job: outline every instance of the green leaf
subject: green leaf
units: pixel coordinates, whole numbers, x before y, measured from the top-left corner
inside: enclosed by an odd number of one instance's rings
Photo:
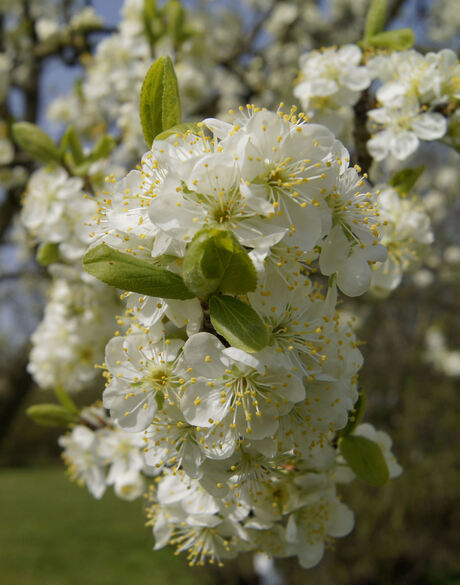
[[[144,9],[143,13],[144,29],[147,38],[151,46],[154,46],[159,39],[163,36],[166,31],[165,26],[161,17],[161,13],[158,9],[156,0],[144,0]]]
[[[154,138],[159,134],[180,123],[181,119],[181,111],[179,93],[177,80],[171,59],[167,56],[162,56],[151,66],[147,73],[142,86],[140,102],[140,117],[145,139],[149,148],[151,148]]]
[[[61,156],[58,149],[50,137],[36,125],[26,122],[20,122],[12,124],[12,132],[15,142],[25,151],[35,159],[45,163],[61,163]]]
[[[164,8],[167,24],[168,33],[171,39],[176,46],[181,43],[184,39],[185,11],[180,0],[169,0],[166,4]]]
[[[38,248],[36,258],[37,261],[40,265],[45,267],[60,260],[59,245],[58,243],[42,243]]]
[[[230,231],[214,227],[206,227],[198,232],[188,247],[183,264],[183,276],[185,284],[199,297],[204,299],[216,291],[233,294],[242,294],[255,290],[257,283],[257,274],[253,264],[247,252],[239,243]]]
[[[88,273],[107,284],[124,290],[156,297],[184,300],[194,298],[194,294],[187,289],[181,277],[164,268],[160,268],[147,261],[137,258],[130,254],[121,252],[103,243],[90,249],[83,258],[83,267]]]
[[[78,409],[75,403],[62,386],[58,385],[55,389],[55,393],[57,398],[63,407],[69,412],[78,415]]]
[[[361,420],[363,416],[365,410],[366,404],[366,397],[364,393],[360,391],[358,399],[354,406],[352,411],[350,411],[348,421],[345,427],[338,432],[338,436],[345,436],[351,434]]]
[[[269,338],[267,327],[255,310],[251,308],[248,304],[232,296],[220,296],[214,295],[210,297],[209,307],[211,322],[216,332],[223,336],[230,344],[249,353],[257,352],[263,349],[268,344]]]
[[[413,30],[409,28],[394,30],[382,32],[365,39],[365,44],[372,47],[376,48],[396,50],[400,51],[409,49],[414,45],[415,39]]]
[[[69,147],[74,163],[79,166],[85,159],[85,156],[82,147],[80,139],[74,127],[75,126],[70,125],[67,129],[62,138],[60,146],[61,156],[63,156]]]
[[[115,139],[111,136],[107,134],[101,137],[96,144],[89,157],[87,159],[93,162],[106,157],[110,154],[115,147],[116,143]]]
[[[392,186],[402,195],[408,194],[424,171],[425,169],[425,165],[422,165],[418,167],[404,169],[395,173],[391,179],[389,183]]]
[[[340,438],[339,443],[340,452],[350,467],[357,477],[371,485],[376,486],[382,486],[389,480],[389,470],[381,450],[378,444],[362,436],[348,435]]]
[[[144,0],[144,13],[147,18],[152,19],[158,16],[157,4],[156,0]]]
[[[364,37],[365,40],[383,31],[385,27],[388,2],[388,0],[373,0],[368,11],[365,24]]]
[[[26,410],[26,414],[36,423],[43,426],[68,426],[69,424],[78,422],[78,416],[72,413],[65,407],[55,404],[38,404],[31,406]]]
[[[163,140],[167,138],[172,135],[176,135],[178,138],[184,136],[188,133],[199,135],[203,131],[201,125],[197,123],[190,122],[186,122],[174,126],[167,130],[158,134],[155,138],[155,140]]]

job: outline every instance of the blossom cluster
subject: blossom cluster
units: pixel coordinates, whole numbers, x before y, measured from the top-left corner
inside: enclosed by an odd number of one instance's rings
[[[145,490],[145,475],[151,475],[142,450],[143,438],[141,434],[128,433],[112,427],[105,411],[99,404],[83,409],[80,414],[81,424],[76,425],[67,435],[60,437],[59,443],[63,450],[63,459],[68,465],[68,472],[71,478],[78,483],[86,485],[91,494],[98,499],[102,497],[107,487],[112,485],[116,495],[122,499],[131,501],[142,495]]]
[[[90,230],[86,224],[95,211],[96,203],[85,195],[83,188],[83,180],[78,177],[70,177],[63,168],[50,169],[46,167],[32,173],[23,198],[23,204],[21,220],[37,244],[53,244],[57,246],[59,254],[65,261],[74,262],[81,259],[87,247],[90,240],[89,234]]]
[[[52,272],[54,277],[49,294],[49,299],[43,319],[31,337],[32,346],[28,370],[40,388],[51,389],[59,386],[70,392],[76,392],[91,386],[97,378],[97,371],[94,365],[103,362],[105,345],[113,333],[116,312],[119,308],[119,301],[115,293],[92,279],[87,282],[82,281],[79,271],[71,267],[55,265]]]
[[[389,478],[402,472],[392,453],[390,436],[356,420],[361,414],[358,372],[363,362],[351,317],[339,309],[338,291],[352,298],[368,292],[385,297],[400,284],[404,272],[417,268],[433,238],[427,209],[446,211],[431,198],[424,203],[385,183],[381,173],[374,188],[336,135],[352,146],[356,106],[366,101],[369,154],[376,161],[403,160],[415,153],[420,141],[441,139],[452,129],[459,91],[460,67],[453,51],[423,54],[416,52],[364,53],[354,44],[308,52],[301,57],[299,79],[293,91],[307,113],[273,111],[251,106],[170,130],[155,140],[137,168],[118,180],[146,148],[138,116],[140,87],[154,54],[173,54],[185,112],[191,116],[210,102],[215,112],[264,81],[265,69],[256,58],[250,61],[241,81],[231,68],[239,23],[227,18],[227,27],[211,27],[204,43],[197,42],[204,25],[194,21],[174,33],[166,8],[157,18],[164,29],[155,41],[146,27],[144,0],[125,0],[120,30],[100,43],[94,57],[86,62],[86,77],[71,95],[54,101],[49,112],[51,119],[72,123],[82,137],[95,139],[108,127],[118,132],[110,153],[94,160],[80,141],[57,162],[32,174],[23,201],[22,221],[49,260],[53,280],[44,319],[33,336],[29,370],[40,387],[76,392],[93,384],[101,363],[107,382],[102,405],[82,410],[60,442],[71,476],[99,499],[110,484],[120,498],[133,500],[148,490],[148,515],[158,548],[170,544],[187,553],[191,565],[221,561],[245,551],[262,551],[274,556],[298,556],[303,567],[315,566],[333,539],[346,535],[353,527],[353,513],[341,500],[340,485],[360,476],[340,447],[346,439],[377,445]],[[87,251],[104,249],[158,271],[190,287],[185,297],[141,293],[133,286],[109,288],[80,270],[81,259]],[[192,250],[223,236],[245,267],[241,275],[236,268],[221,289],[216,261],[206,278],[191,264]],[[262,325],[264,342],[253,332],[254,347],[217,326],[211,302],[238,303]],[[291,74],[300,47],[274,43],[265,50],[268,65],[278,68],[260,92],[270,103]],[[277,39],[315,13],[320,34],[328,28],[314,7],[301,11],[297,2],[282,2],[267,13],[267,30]],[[9,82],[10,61],[0,54],[0,99]],[[52,19],[43,19],[36,32],[46,43],[55,37]],[[91,9],[78,15],[72,26],[97,26]],[[446,355],[446,347],[432,334],[427,345]],[[2,142],[0,127],[0,158],[8,159],[9,140]],[[363,15],[363,1],[351,8]],[[458,372],[456,351],[450,371]],[[446,359],[435,364],[447,372]],[[110,172],[101,188],[100,174]],[[332,4],[341,13],[341,0]]]
[[[412,271],[418,267],[428,248],[434,239],[431,227],[431,222],[423,202],[411,197],[403,197],[393,188],[382,184],[378,197],[378,203],[380,216],[384,223],[382,242],[388,250],[388,256],[385,262],[374,266],[371,285],[371,291],[380,296],[384,296],[399,286],[404,273]]]
[[[273,112],[250,106],[232,114],[232,123],[208,118],[199,127],[155,141],[142,160],[142,166],[117,183],[110,180],[99,196],[99,209],[92,222],[94,247],[103,244],[183,277],[188,249],[207,228],[229,233],[247,254],[257,275],[257,286],[239,298],[261,318],[269,336],[264,348],[246,351],[214,330],[206,297],[177,300],[125,292],[129,329],[109,341],[105,354],[107,385],[102,398],[114,424],[128,433],[143,434],[146,463],[160,474],[151,490],[149,513],[158,548],[170,543],[188,552],[190,563],[217,562],[248,550],[263,550],[275,556],[297,555],[305,568],[318,563],[329,539],[347,534],[353,526],[353,513],[338,499],[337,484],[353,478],[353,472],[336,450],[337,432],[345,427],[358,398],[357,375],[363,361],[352,327],[337,309],[336,285],[347,295],[360,295],[370,288],[374,264],[386,260],[386,248],[380,243],[382,224],[375,196],[357,170],[349,166],[349,154],[326,127],[306,122],[304,114]],[[387,461],[393,461],[388,438],[374,437]],[[399,466],[387,463],[391,476],[399,474]]]
[[[303,54],[300,59],[300,75],[294,93],[309,116],[324,124],[337,135],[343,135],[353,122],[352,108],[360,98],[361,92],[369,87],[372,80],[369,70],[361,64],[363,54],[357,45],[350,44],[339,48],[328,48]]]
[[[98,377],[94,365],[103,361],[105,344],[112,334],[120,303],[115,292],[82,272],[80,263],[90,240],[90,229],[88,222],[97,210],[97,203],[83,192],[83,179],[70,176],[63,168],[45,168],[32,173],[23,197],[21,219],[29,234],[49,255],[50,273],[53,278],[43,320],[31,337],[32,347],[28,369],[38,386],[49,389],[59,386],[70,392],[75,392],[91,385]]]
[[[460,98],[460,65],[456,55],[453,51],[446,49],[436,53],[422,54],[414,50],[399,52],[372,58],[368,64],[369,70],[384,83],[377,89],[376,97],[381,107],[371,110],[368,114],[377,131],[368,143],[369,152],[378,161],[385,159],[390,153],[398,160],[405,160],[417,150],[420,140],[436,140],[445,136],[448,126],[446,114],[450,105]]]
[[[350,44],[339,48],[328,48],[303,54],[300,59],[300,74],[294,93],[310,116],[326,125],[336,134],[351,140],[354,120],[353,107],[361,97],[363,90],[375,91],[376,107],[368,111],[368,124],[371,136],[366,145],[374,160],[382,161],[391,155],[398,160],[405,160],[417,150],[421,140],[428,141],[442,139],[448,131],[449,120],[456,109],[456,104],[460,96],[460,65],[456,55],[452,50],[446,49],[424,55],[415,50],[390,52],[364,57],[358,46]]]

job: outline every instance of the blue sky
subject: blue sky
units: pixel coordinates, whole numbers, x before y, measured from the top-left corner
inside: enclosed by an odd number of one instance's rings
[[[62,63],[59,58],[55,58],[48,63],[43,73],[42,88],[42,102],[39,123],[54,135],[58,130],[49,125],[46,120],[46,106],[55,98],[68,92],[77,78],[82,75],[82,69],[79,67],[70,67]],[[124,0],[94,0],[93,5],[97,13],[102,16],[107,26],[116,26],[120,19],[120,10]]]

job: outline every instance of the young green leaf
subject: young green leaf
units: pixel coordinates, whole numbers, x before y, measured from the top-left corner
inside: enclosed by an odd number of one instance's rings
[[[45,267],[60,260],[59,245],[60,244],[47,242],[48,243],[42,243],[38,248],[36,256],[36,260],[40,265]]]
[[[63,407],[69,412],[74,414],[78,414],[78,409],[75,403],[62,386],[59,385],[55,387],[55,392],[56,396]]]
[[[415,39],[413,30],[409,28],[394,30],[382,32],[365,39],[365,44],[366,44],[375,48],[387,49],[399,51],[410,49],[414,45]]]
[[[154,46],[157,41],[163,36],[166,31],[166,28],[162,18],[160,10],[158,9],[156,0],[144,0],[143,20],[144,24],[144,32],[151,46]]]
[[[365,24],[364,37],[365,40],[383,31],[385,27],[388,0],[373,0],[369,8],[367,15]]]
[[[90,249],[83,258],[83,267],[88,273],[107,284],[121,289],[151,296],[182,300],[194,298],[194,294],[187,289],[181,277],[166,269],[158,267],[149,262],[135,257],[130,254],[124,253],[112,248],[105,244],[100,244]]]
[[[159,134],[180,123],[181,117],[181,111],[179,93],[177,80],[171,59],[167,56],[162,56],[151,66],[147,73],[142,86],[140,102],[140,117],[145,139],[149,148],[151,148],[154,138]]]
[[[339,439],[339,445],[340,451],[345,460],[358,478],[374,486],[382,486],[389,480],[389,472],[387,464],[380,448],[378,444],[362,436],[348,435]]]
[[[184,38],[185,11],[180,0],[169,0],[164,7],[164,11],[166,18],[168,32],[169,36],[175,45],[178,46]]]
[[[202,130],[201,124],[190,122],[183,122],[185,123],[178,124],[163,132],[162,132],[155,137],[155,140],[163,140],[167,138],[172,135],[174,135],[178,137],[182,137],[188,133],[199,135]]]
[[[69,424],[78,422],[78,416],[74,413],[71,412],[66,408],[60,405],[49,403],[51,404],[38,404],[31,406],[26,410],[26,414],[36,423],[42,426],[68,426]]]
[[[355,404],[352,411],[350,411],[348,421],[345,427],[338,432],[339,437],[340,436],[350,435],[359,423],[364,413],[366,404],[366,397],[364,393],[360,391],[358,399]]]
[[[75,126],[70,125],[67,129],[62,138],[60,146],[61,156],[63,156],[69,147],[74,163],[79,166],[85,159],[85,156],[82,147],[80,139],[74,127]]]
[[[248,304],[232,296],[220,296],[214,295],[210,297],[209,307],[211,322],[216,332],[223,336],[230,344],[249,353],[257,352],[263,349],[268,344],[269,338],[267,327],[255,310],[251,308]]]
[[[195,237],[189,246],[184,259],[183,270],[183,278],[188,288],[194,292],[201,298],[206,298],[212,293],[218,291],[233,294],[242,294],[254,290],[257,285],[257,274],[253,264],[247,252],[239,243],[230,231],[218,228],[204,227]]]
[[[423,165],[417,167],[404,169],[395,173],[389,182],[401,195],[405,195],[409,193],[425,170],[425,166]]]
[[[61,156],[58,149],[50,137],[36,125],[26,122],[19,122],[12,125],[12,132],[15,142],[35,159],[45,163],[61,163]]]
[[[106,157],[110,154],[115,147],[116,143],[115,139],[110,135],[106,134],[99,139],[89,157],[87,158],[92,162],[93,162]]]

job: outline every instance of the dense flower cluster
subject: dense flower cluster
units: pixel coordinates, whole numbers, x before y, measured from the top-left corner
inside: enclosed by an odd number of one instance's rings
[[[421,54],[414,50],[375,57],[368,62],[368,67],[383,83],[377,91],[376,95],[381,107],[369,111],[369,118],[376,125],[377,131],[375,135],[368,143],[369,152],[378,161],[383,160],[391,153],[397,159],[404,160],[416,151],[420,140],[434,140],[442,138],[446,134],[448,125],[446,117],[441,113],[452,101],[460,99],[460,65],[454,52],[446,49],[436,53]]]
[[[249,353],[229,344],[210,325],[206,305],[197,298],[184,301],[130,294],[124,295],[131,324],[125,334],[114,337],[107,345],[105,359],[108,382],[103,399],[115,424],[131,434],[144,433],[146,462],[161,474],[151,492],[150,519],[159,548],[169,543],[188,551],[191,564],[233,557],[240,551],[259,549],[278,556],[297,555],[305,568],[320,560],[326,541],[349,533],[353,524],[352,512],[337,498],[337,483],[350,477],[350,469],[337,455],[333,444],[337,431],[345,426],[358,396],[356,375],[363,361],[352,329],[336,308],[335,282],[347,295],[360,295],[370,287],[373,263],[386,259],[386,250],[379,242],[382,227],[375,198],[357,171],[348,166],[348,152],[325,127],[306,122],[303,114],[271,112],[250,106],[240,109],[230,124],[217,119],[206,119],[198,132],[189,131],[156,141],[143,158],[142,167],[119,182],[111,183],[100,196],[100,208],[93,222],[94,245],[102,243],[182,275],[184,257],[195,236],[208,226],[228,231],[247,250],[257,272],[257,289],[242,297],[255,310],[267,328],[270,343],[263,350]],[[323,291],[321,274],[332,279],[326,296]]]
[[[219,120],[206,120],[205,124],[214,134],[213,139],[191,133],[156,143],[144,157],[141,171],[133,171],[112,190],[106,189],[101,199],[101,214],[93,224],[96,243],[102,242],[139,257],[152,257],[160,262],[171,257],[171,270],[180,271],[180,259],[184,257],[187,245],[204,226],[224,226],[232,232],[240,244],[249,249],[251,257],[264,278],[267,271],[287,280],[318,257],[322,274],[336,275],[339,288],[350,296],[360,295],[368,289],[371,277],[370,262],[386,260],[386,250],[379,242],[381,225],[374,196],[366,187],[365,181],[354,168],[348,168],[349,154],[324,126],[304,123],[304,116],[290,116],[248,108],[233,124]]]
[[[346,122],[351,123],[353,116],[351,107],[359,100],[362,91],[368,88],[371,82],[371,77],[367,68],[361,65],[362,57],[361,50],[355,45],[349,44],[338,49],[328,48],[318,52],[316,51],[302,55],[300,59],[300,67],[301,71],[299,82],[295,89],[294,93],[309,116],[314,116],[315,120],[325,124],[337,135],[343,134]]]
[[[119,307],[119,301],[113,292],[97,282],[83,282],[78,271],[69,267],[65,268],[56,265],[53,271],[55,278],[50,291],[50,298],[45,310],[44,318],[32,336],[32,347],[28,369],[39,387],[50,389],[60,386],[71,393],[89,387],[98,375],[94,365],[103,361],[105,344],[113,333],[115,315]]]
[[[460,66],[456,54],[448,49],[424,55],[414,50],[378,54],[367,59],[364,65],[361,50],[355,45],[350,44],[337,49],[331,48],[303,54],[300,59],[300,75],[294,93],[308,114],[327,126],[337,135],[342,135],[351,141],[354,118],[353,106],[358,102],[364,90],[374,91],[378,106],[368,111],[368,126],[372,135],[367,144],[369,152],[376,161],[384,161],[390,154],[398,160],[405,160],[417,150],[421,140],[431,141],[443,138],[446,134],[460,94]]]
[[[34,173],[30,178],[24,198],[21,220],[38,244],[56,244],[63,259],[73,262],[80,259],[84,253],[90,240],[89,235],[90,230],[86,224],[94,213],[96,206],[95,202],[86,196],[83,191],[83,180],[76,177],[69,177],[65,170],[60,168],[52,170],[45,168]]]
[[[82,410],[80,414],[81,424],[74,426],[71,432],[59,438],[59,443],[63,450],[63,459],[68,465],[68,471],[71,478],[81,484],[86,485],[91,494],[96,498],[101,498],[108,486],[113,485],[116,495],[122,499],[130,501],[142,495],[145,490],[145,475],[151,475],[141,448],[143,443],[143,438],[141,434],[127,433],[119,429],[115,429],[110,423],[102,406],[96,405]]]
[[[455,148],[460,66],[452,50],[436,53],[363,51],[353,44],[306,52],[332,26],[317,7],[296,1],[248,0],[248,6],[267,11],[260,23],[260,55],[248,56],[243,68],[235,56],[245,24],[232,13],[209,13],[193,20],[177,2],[167,2],[147,16],[145,0],[125,0],[119,31],[102,39],[93,57],[85,59],[85,77],[70,95],[53,101],[49,109],[50,119],[74,125],[73,144],[60,143],[61,158],[31,175],[23,200],[22,220],[54,278],[43,321],[33,335],[29,370],[40,387],[76,392],[93,384],[102,363],[107,382],[102,404],[73,413],[71,431],[59,439],[71,477],[100,499],[110,484],[121,499],[134,500],[148,490],[148,516],[158,548],[170,544],[187,554],[191,565],[220,561],[246,551],[262,551],[273,556],[297,556],[303,567],[315,566],[332,540],[346,535],[353,527],[353,514],[340,498],[339,487],[357,477],[341,448],[344,439],[367,440],[382,456],[390,478],[401,474],[387,434],[355,421],[359,409],[358,374],[362,361],[351,315],[339,310],[338,291],[352,298],[368,292],[385,297],[400,284],[403,274],[417,267],[433,239],[428,212],[439,222],[446,214],[445,184],[425,198],[425,204],[389,185],[387,168],[415,154],[421,140],[448,139]],[[215,326],[206,281],[185,299],[136,293],[107,287],[81,270],[82,257],[100,246],[164,272],[187,284],[190,250],[204,234],[223,234],[244,260],[247,277],[256,281],[243,292],[232,282],[230,298],[256,315],[268,337],[259,349],[241,346]],[[155,140],[137,168],[120,179],[146,149],[138,113],[141,85],[154,56],[172,54],[187,119],[207,110],[214,116]],[[449,375],[458,375],[458,352],[448,350],[440,332],[431,329],[427,336],[428,360]],[[61,29],[48,3],[32,2],[36,34],[41,43],[60,43]],[[258,103],[273,104],[279,94],[289,97],[292,91],[307,113],[272,111],[253,106],[222,114],[227,106],[255,93]],[[369,2],[333,0],[331,16],[344,26],[334,33],[342,43],[356,36],[346,22],[350,13],[363,17]],[[64,31],[88,31],[102,23],[90,7],[74,15]],[[9,53],[0,53],[0,102],[5,98],[13,71]],[[14,160],[14,147],[0,118],[0,165]],[[376,187],[349,160],[359,160],[366,147],[375,164],[368,169]],[[359,121],[365,139],[350,154],[336,135],[352,147]],[[111,144],[98,155],[86,146],[101,137]],[[458,251],[451,245],[451,279],[458,275]],[[413,278],[418,287],[434,276],[426,268]],[[216,285],[210,297],[230,297]],[[429,269],[439,267],[440,259],[431,254]],[[299,62],[300,72],[294,88],[289,88]]]
[[[23,223],[38,244],[50,247],[50,272],[54,278],[49,294],[49,299],[43,320],[31,337],[32,347],[28,369],[39,386],[43,388],[52,388],[58,385],[71,392],[82,390],[93,382],[98,375],[94,365],[103,361],[105,343],[113,333],[115,318],[120,304],[115,292],[81,272],[81,259],[89,243],[91,229],[88,222],[97,210],[97,203],[83,192],[83,179],[71,176],[62,168],[44,168],[33,173],[30,179],[24,196],[21,217]]]
[[[387,294],[399,286],[404,273],[414,270],[420,263],[428,245],[433,242],[433,234],[431,230],[431,223],[422,202],[406,197],[401,197],[395,189],[387,186],[381,186],[378,197],[378,203],[380,216],[384,223],[382,242],[388,250],[388,256],[383,264],[374,265],[371,287],[373,292],[380,295]]]

